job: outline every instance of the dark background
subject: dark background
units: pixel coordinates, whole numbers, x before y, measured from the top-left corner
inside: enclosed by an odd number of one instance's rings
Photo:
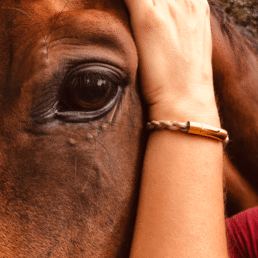
[[[226,11],[232,18],[237,25],[244,27],[254,35],[257,36],[258,34],[258,0],[219,0],[219,1]]]

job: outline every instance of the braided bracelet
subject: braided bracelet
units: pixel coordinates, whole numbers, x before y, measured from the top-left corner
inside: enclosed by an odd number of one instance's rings
[[[220,141],[226,144],[229,140],[228,134],[226,130],[208,125],[189,121],[185,123],[173,121],[167,121],[159,120],[161,121],[156,121],[152,121],[147,123],[147,128],[151,130],[152,129],[162,129],[175,130],[179,130],[186,133],[191,134],[203,136],[214,139]]]

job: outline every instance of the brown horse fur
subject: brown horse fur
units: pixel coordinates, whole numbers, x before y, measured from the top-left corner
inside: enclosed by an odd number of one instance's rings
[[[226,148],[227,158],[225,164],[229,164],[229,159],[231,164],[225,167],[226,184],[228,193],[228,201],[231,207],[230,215],[258,204],[257,200],[258,186],[258,122],[257,118],[258,110],[258,61],[257,57],[258,53],[258,41],[244,30],[237,28],[216,1],[210,1],[211,13],[211,20],[213,39],[213,62],[214,84],[216,94],[223,127],[229,132],[230,137],[230,141]],[[230,169],[234,164],[234,170]]]
[[[146,114],[142,107],[136,77],[138,62],[137,53],[129,27],[128,14],[122,0],[5,0],[0,2],[0,97],[1,113],[0,136],[1,140],[0,163],[0,257],[10,258],[39,257],[128,257],[137,205],[141,166],[146,142],[146,133],[144,129]],[[241,173],[249,178],[256,175],[257,161],[255,153],[257,153],[256,104],[256,57],[245,40],[234,38],[237,32],[234,26],[224,22],[221,10],[214,1],[210,1],[212,13],[214,83],[224,127],[229,131],[231,140],[227,148],[230,157]],[[54,100],[61,101],[60,88],[71,67],[86,65],[103,66],[116,71],[122,79],[122,93],[116,104],[110,112],[97,119],[81,121],[77,111],[69,115],[75,119],[70,122],[56,115],[54,111]],[[225,163],[233,175],[237,170],[230,163]],[[231,187],[233,196],[238,188]],[[240,185],[247,186],[240,181]]]
[[[141,104],[136,88],[136,75],[138,62],[136,49],[130,31],[126,9],[122,1],[82,1],[78,0],[68,1],[23,1],[1,1],[0,41],[1,119],[0,131],[1,143],[0,234],[0,257],[126,257],[129,252],[134,220],[137,204],[141,165],[145,143]],[[43,117],[57,93],[67,70],[72,66],[78,66],[88,62],[97,66],[104,64],[111,69],[115,69],[124,82],[122,96],[111,112],[103,117],[93,121],[68,123],[60,119]]]

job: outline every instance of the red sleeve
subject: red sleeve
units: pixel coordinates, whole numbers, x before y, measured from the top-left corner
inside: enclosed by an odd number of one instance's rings
[[[227,238],[228,248],[229,254],[231,258],[258,258],[258,207],[255,207],[242,212],[226,220]]]

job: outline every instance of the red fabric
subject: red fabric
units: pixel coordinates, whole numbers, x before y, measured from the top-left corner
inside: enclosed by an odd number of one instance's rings
[[[247,210],[236,215],[226,220],[227,236],[228,250],[231,258],[258,258],[258,206]]]

